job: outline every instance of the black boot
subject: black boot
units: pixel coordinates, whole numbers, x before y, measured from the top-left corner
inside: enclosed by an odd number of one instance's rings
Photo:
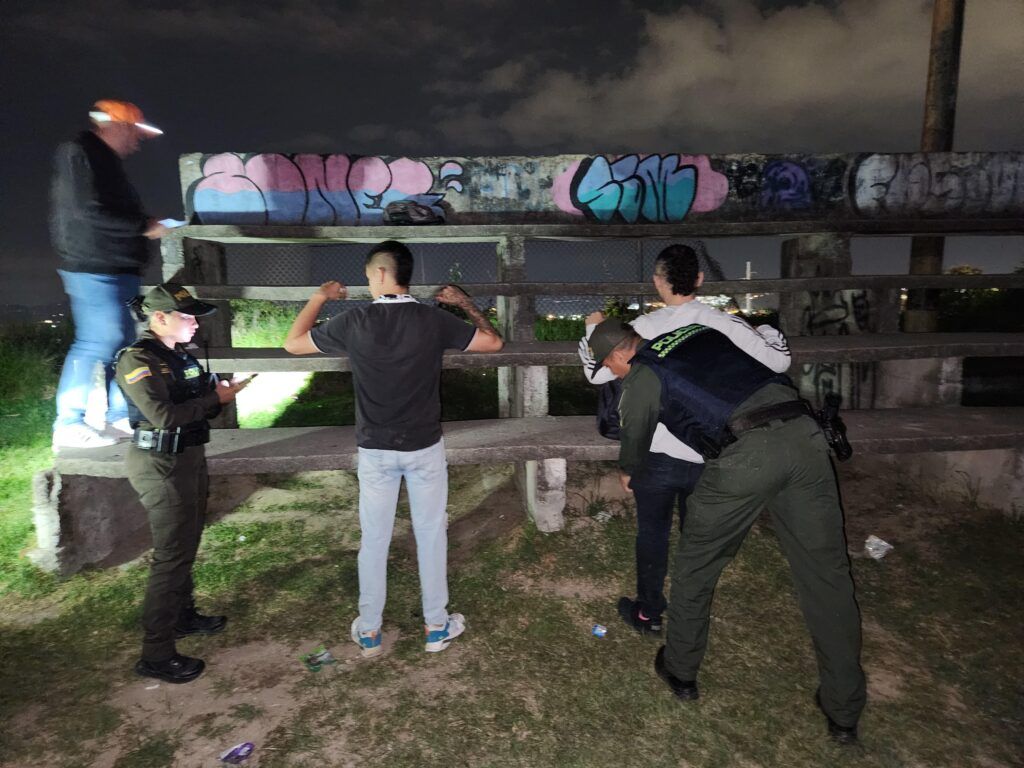
[[[197,612],[193,607],[182,612],[175,627],[176,637],[180,638],[190,635],[210,635],[220,633],[227,627],[227,616],[206,616]]]
[[[699,692],[698,687],[695,681],[683,681],[679,679],[666,669],[664,658],[665,652],[665,646],[661,646],[656,654],[655,663],[655,670],[658,675],[670,688],[675,696],[680,699],[686,701],[694,701],[699,699]]]
[[[200,676],[205,668],[205,664],[203,660],[182,655],[177,653],[169,659],[157,662],[140,659],[135,666],[136,673],[142,676],[156,678],[172,684],[188,683]]]
[[[857,726],[841,726],[832,719],[824,709],[821,702],[820,693],[820,688],[815,692],[815,703],[819,709],[826,717],[829,736],[836,743],[842,746],[855,745],[858,741]]]

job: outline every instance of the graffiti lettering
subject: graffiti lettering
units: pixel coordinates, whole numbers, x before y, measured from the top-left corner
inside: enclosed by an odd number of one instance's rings
[[[261,154],[247,156],[231,153],[208,156],[202,163],[202,175],[192,191],[192,206],[202,223],[305,225],[338,225],[381,222],[386,205],[396,201],[413,201],[429,207],[444,218],[440,204],[447,190],[461,191],[461,164],[454,162],[445,162],[437,173],[442,189],[435,191],[435,175],[425,162],[404,158],[388,161],[379,157]]]
[[[846,335],[869,332],[871,323],[869,292],[865,290],[812,292],[803,295],[807,300],[800,322],[800,336]],[[820,407],[826,394],[835,393],[842,396],[845,408],[865,408],[874,406],[876,365],[872,363],[826,363],[803,364],[797,378],[803,395]]]
[[[724,176],[712,170],[706,157],[674,155],[629,155],[610,160],[602,155],[585,158],[569,167],[563,176],[572,175],[568,185],[569,201],[561,200],[556,192],[556,204],[570,212],[581,212],[589,218],[602,222],[620,220],[631,224],[639,221],[667,223],[684,219],[691,210],[715,210],[724,200],[728,191],[728,182]]]
[[[821,291],[808,293],[808,303],[803,309],[800,335],[812,336],[833,335],[844,335],[868,331],[870,319],[870,303],[867,290],[848,290],[846,291]]]
[[[917,154],[871,155],[861,160],[856,168],[853,183],[854,206],[859,213],[866,215],[931,215],[970,214],[1007,215],[1024,206],[1024,153],[991,153]]]
[[[391,202],[408,201],[429,207],[449,224],[546,223],[586,222],[638,224],[687,222],[699,213],[709,223],[796,221],[827,222],[830,230],[845,221],[952,217],[1024,218],[1024,151],[987,153],[716,155],[657,154],[391,158],[384,156],[230,153],[182,156],[180,163],[186,210],[200,224],[354,225],[383,223],[383,210]]]

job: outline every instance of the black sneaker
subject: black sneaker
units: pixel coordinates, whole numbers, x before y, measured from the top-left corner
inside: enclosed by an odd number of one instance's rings
[[[662,630],[662,621],[660,616],[654,617],[643,616],[639,603],[627,597],[621,597],[617,607],[619,615],[626,624],[642,634],[660,634]]]
[[[694,701],[699,699],[699,691],[696,682],[692,680],[688,681],[682,681],[670,673],[667,669],[664,662],[665,646],[661,646],[656,654],[655,663],[655,670],[658,675],[670,688],[675,696],[680,699],[686,701]]]
[[[136,673],[142,676],[156,678],[172,684],[188,683],[200,676],[205,668],[205,662],[200,659],[189,657],[180,654],[176,654],[166,661],[154,662],[140,659],[135,666]]]
[[[857,744],[858,741],[857,726],[842,726],[835,722],[825,711],[822,705],[820,695],[820,688],[815,692],[815,704],[826,717],[829,736],[837,745],[846,746]]]
[[[180,638],[190,635],[212,635],[222,632],[227,626],[227,616],[205,616],[193,610],[184,614],[179,620],[175,628],[176,637]]]

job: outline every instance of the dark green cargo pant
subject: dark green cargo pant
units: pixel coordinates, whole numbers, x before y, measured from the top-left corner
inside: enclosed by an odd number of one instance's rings
[[[855,726],[865,703],[865,678],[860,664],[861,634],[859,609],[855,599],[837,486],[826,443],[816,423],[808,416],[747,431],[715,460],[709,461],[689,501],[674,567],[665,658],[667,668],[680,680],[695,680],[706,649],[711,602],[720,573],[736,553],[762,509],[769,506],[782,551],[789,562],[798,598],[817,656],[823,708],[834,721],[843,726]]]
[[[126,463],[128,477],[147,511],[153,539],[152,562],[143,605],[142,619],[144,634],[142,658],[148,661],[163,661],[175,654],[175,626],[183,612],[193,607],[192,569],[205,521],[208,487],[208,478],[204,446],[187,447],[183,454],[172,455],[143,451],[133,446],[129,450]]]

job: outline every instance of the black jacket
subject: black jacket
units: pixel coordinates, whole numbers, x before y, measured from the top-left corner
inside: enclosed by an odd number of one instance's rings
[[[50,230],[53,244],[62,261],[61,268],[68,271],[107,274],[141,274],[148,259],[148,244],[143,234],[149,219],[144,212],[138,194],[125,175],[120,157],[92,132],[83,132],[74,140],[60,145],[56,153],[51,192]]]

